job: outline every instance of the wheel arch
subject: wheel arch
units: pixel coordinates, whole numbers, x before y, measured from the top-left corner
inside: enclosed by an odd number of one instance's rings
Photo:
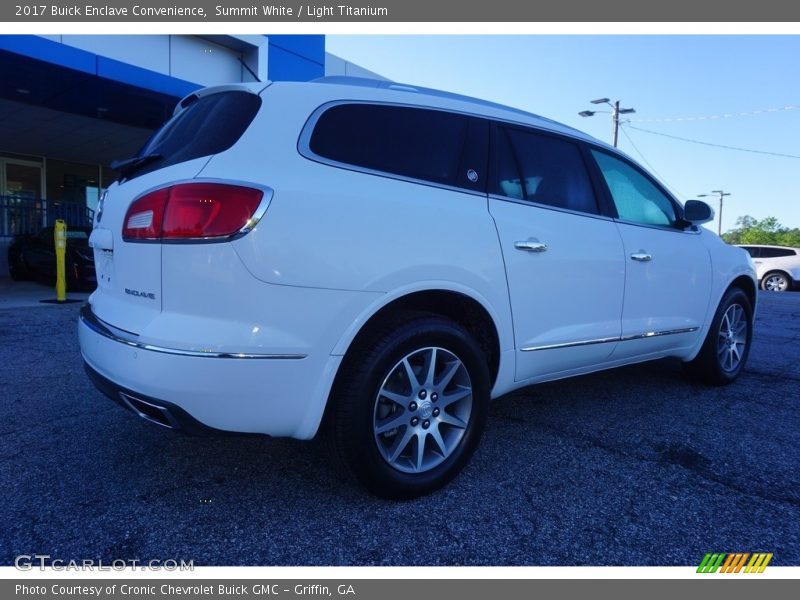
[[[744,275],[740,275],[733,280],[727,287],[721,297],[729,290],[735,287],[742,289],[749,298],[753,312],[755,312],[757,297],[757,286],[751,277]]]
[[[499,374],[501,350],[501,332],[498,326],[496,317],[484,303],[465,291],[443,288],[431,288],[406,292],[384,300],[382,304],[372,309],[368,316],[359,320],[360,325],[353,328],[339,342],[332,353],[344,356],[336,376],[336,380],[346,368],[348,356],[351,356],[379,330],[386,321],[395,317],[398,313],[411,311],[438,315],[459,324],[472,334],[486,357],[493,387]]]
[[[756,279],[750,274],[739,274],[725,286],[720,297],[714,305],[713,315],[704,328],[700,341],[695,351],[683,360],[688,374],[699,381],[712,385],[725,385],[734,381],[741,371],[746,361],[752,339],[752,330],[757,298],[757,288]],[[749,299],[751,314],[750,328],[743,354],[729,346],[720,350],[719,337],[722,333],[723,306],[727,314],[734,304],[724,302],[734,291],[743,293]],[[721,353],[727,351],[731,360],[730,370],[724,366],[724,358],[721,358]],[[733,352],[740,363],[733,364]],[[729,321],[728,335],[732,335],[731,330],[732,326]],[[730,343],[732,338],[727,338]]]
[[[750,303],[755,318],[757,299],[757,291],[761,281],[756,280],[754,272],[749,273],[741,271],[731,276],[726,285],[716,286],[709,303],[706,316],[705,322],[698,336],[697,343],[681,358],[685,361],[693,360],[700,352],[709,330],[711,323],[722,300],[731,288],[740,288],[746,295]]]
[[[500,360],[500,335],[490,312],[479,300],[462,291],[430,288],[417,290],[387,298],[370,312],[347,345],[334,378],[320,425],[321,436],[329,453],[341,467],[374,494],[391,499],[408,499],[429,493],[447,483],[460,472],[478,445],[486,420],[491,381],[497,377]],[[381,382],[382,388],[390,379],[375,367],[403,370],[392,353],[403,347],[405,369],[413,369],[407,359],[420,350],[419,339],[409,339],[422,331],[428,336],[445,331],[449,340],[470,356],[457,357],[462,361],[474,363],[484,354],[489,373],[482,366],[473,373],[469,372],[469,413],[457,415],[462,421],[457,436],[444,436],[438,429],[444,417],[431,402],[437,402],[435,391],[445,396],[445,389],[434,387],[430,392],[429,413],[406,415],[419,407],[411,405],[428,397],[422,390],[413,390],[414,396],[392,397],[389,392],[376,394],[375,384]],[[404,407],[377,429],[377,419],[388,418],[376,412],[381,395]],[[461,335],[446,325],[451,322],[475,336],[466,344]],[[428,450],[429,428],[436,435],[438,450]],[[393,463],[407,447],[411,454],[401,462]],[[416,468],[406,469],[409,457],[413,457]],[[424,347],[430,357],[434,356],[433,348]],[[420,379],[409,372],[409,382]],[[399,430],[402,419],[411,419]],[[425,466],[426,455],[434,462]],[[392,438],[383,444],[383,434]],[[448,404],[443,402],[442,413]],[[475,401],[476,385],[479,393]]]

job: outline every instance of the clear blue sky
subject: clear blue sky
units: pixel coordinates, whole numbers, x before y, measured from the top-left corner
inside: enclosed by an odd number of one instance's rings
[[[418,35],[344,36],[328,35],[326,50],[394,80],[452,91],[507,104],[569,124],[610,143],[611,117],[605,113],[582,119],[577,112],[593,108],[588,100],[605,97],[622,100],[622,107],[635,107],[631,120],[720,116],[716,119],[662,122],[630,122],[634,126],[675,136],[724,145],[800,156],[800,108],[725,118],[721,115],[800,105],[800,36],[673,36],[663,35],[633,36],[494,36]],[[736,218],[747,213],[757,218],[775,216],[785,226],[800,227],[800,160],[710,147],[626,129],[641,156],[622,132],[619,147],[655,174],[683,200],[717,189],[728,191],[723,212],[723,231],[733,227]]]

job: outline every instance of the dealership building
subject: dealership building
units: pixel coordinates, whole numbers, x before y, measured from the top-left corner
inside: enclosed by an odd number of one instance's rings
[[[178,99],[201,87],[237,82],[272,81],[307,81],[327,75],[344,75],[380,78],[375,74],[326,52],[324,35],[223,35],[201,36],[175,35],[50,35],[0,35],[0,71],[5,77],[0,92],[0,276],[7,275],[6,248],[15,234],[31,233],[61,217],[73,224],[89,222],[101,193],[118,176],[110,166],[113,160],[133,156],[154,131],[170,117]]]

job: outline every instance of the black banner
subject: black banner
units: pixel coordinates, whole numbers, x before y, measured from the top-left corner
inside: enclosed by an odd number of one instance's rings
[[[524,599],[565,597],[574,598],[647,598],[651,600],[672,600],[676,598],[724,597],[733,600],[756,597],[784,598],[794,597],[797,584],[794,580],[757,578],[727,577],[717,575],[687,579],[663,580],[574,580],[513,579],[497,580],[357,579],[292,580],[288,579],[239,580],[159,579],[118,580],[41,579],[9,580],[0,582],[0,597],[18,600],[130,600],[134,599],[171,600],[182,598],[194,600],[241,600],[246,599],[287,600],[332,598],[346,600],[441,600],[447,597],[461,600]]]
[[[372,0],[368,3],[342,1],[305,3],[301,0],[294,2],[227,1],[223,0],[50,0],[42,2],[5,2],[0,5],[0,22],[311,22],[782,22],[800,21],[800,3],[777,0],[763,0],[758,3],[735,3],[724,0],[673,0],[669,2],[642,2],[638,0],[567,0],[559,2],[521,2],[517,0],[495,0],[488,2],[468,0]]]

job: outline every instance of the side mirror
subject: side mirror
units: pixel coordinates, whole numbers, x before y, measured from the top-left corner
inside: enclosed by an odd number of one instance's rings
[[[707,203],[697,200],[688,200],[684,206],[684,212],[683,219],[688,222],[695,225],[700,225],[713,220],[715,216],[714,211]]]

